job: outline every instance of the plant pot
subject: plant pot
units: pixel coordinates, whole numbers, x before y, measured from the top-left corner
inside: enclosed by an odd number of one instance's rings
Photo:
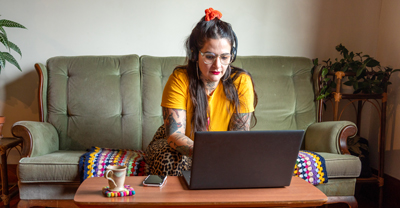
[[[5,122],[5,117],[4,116],[0,116],[0,139],[4,138],[3,137],[2,132],[3,125]]]

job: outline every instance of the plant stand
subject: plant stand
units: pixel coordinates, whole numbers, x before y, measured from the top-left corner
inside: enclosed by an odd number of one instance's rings
[[[336,92],[331,93],[334,94],[326,100],[330,100],[334,99],[333,108],[333,120],[336,121],[340,120],[345,109],[350,106],[353,106],[356,112],[357,117],[356,124],[358,128],[357,136],[360,134],[361,124],[361,116],[363,108],[365,103],[369,103],[373,105],[377,112],[379,116],[380,122],[379,141],[379,156],[378,171],[376,176],[375,173],[372,177],[368,178],[358,178],[356,183],[377,183],[379,187],[379,208],[383,207],[382,206],[383,198],[384,174],[384,165],[385,149],[385,145],[386,135],[385,137],[386,118],[387,92],[380,94],[340,94],[341,90],[342,78],[347,75],[343,72],[335,72]],[[348,100],[349,102],[341,109],[339,109],[339,103],[343,100]],[[318,122],[322,122],[322,110],[318,117]],[[322,108],[322,103],[321,101],[319,107]]]
[[[10,199],[18,194],[18,190],[16,190],[10,193],[9,190],[10,190],[15,187],[14,186],[10,188],[8,182],[7,158],[7,152],[18,145],[22,145],[22,139],[20,138],[9,137],[5,137],[0,140],[0,151],[2,164],[1,165],[1,173],[2,191],[1,200],[3,201],[4,205],[5,208],[9,208],[10,206]]]

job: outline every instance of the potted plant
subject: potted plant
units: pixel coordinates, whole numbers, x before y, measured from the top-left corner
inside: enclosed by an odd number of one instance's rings
[[[380,94],[387,91],[387,86],[391,84],[389,81],[391,75],[395,72],[400,71],[400,69],[394,69],[391,67],[382,67],[378,61],[368,55],[362,55],[362,52],[356,53],[348,51],[346,47],[340,44],[335,49],[342,55],[341,59],[336,58],[334,62],[329,59],[323,62],[321,75],[322,87],[317,98],[317,100],[325,99],[333,92],[337,89],[336,82],[332,77],[334,77],[336,72],[341,71],[349,79],[342,84],[349,86],[352,86],[354,90],[353,94],[363,93],[366,94]],[[314,66],[319,66],[318,59],[314,59]]]
[[[5,48],[6,49],[5,51],[1,50],[0,51],[0,73],[5,68],[6,64],[6,62],[8,62],[15,66],[21,71],[22,71],[18,63],[14,57],[11,53],[11,49],[18,53],[21,57],[22,55],[21,51],[17,45],[10,41],[4,28],[7,27],[21,28],[26,29],[24,26],[18,23],[8,20],[4,19],[0,19],[0,41]],[[5,118],[4,116],[0,116],[0,140],[2,137],[2,128],[4,121],[5,123]]]

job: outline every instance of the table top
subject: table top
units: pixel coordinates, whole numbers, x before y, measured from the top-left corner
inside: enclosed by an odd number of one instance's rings
[[[89,178],[82,183],[75,194],[74,203],[80,207],[126,207],[134,205],[140,207],[183,207],[187,206],[208,207],[221,207],[225,206],[234,207],[266,207],[271,206],[300,207],[319,206],[324,204],[328,200],[327,196],[318,189],[304,180],[297,177],[293,177],[290,186],[279,188],[230,189],[196,190],[189,190],[183,178],[184,177],[168,176],[167,180],[164,186],[160,187],[145,187],[141,184],[145,176],[126,177],[126,184],[132,186],[135,190],[136,194],[132,196],[120,197],[113,197],[109,198],[102,195],[102,188],[108,185],[107,179],[101,177]]]
[[[0,139],[0,150],[3,151],[4,151],[8,149],[16,146],[22,142],[22,139],[21,138],[11,137],[4,137]]]

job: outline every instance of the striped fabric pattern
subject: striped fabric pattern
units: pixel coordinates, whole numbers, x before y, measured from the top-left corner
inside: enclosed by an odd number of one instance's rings
[[[127,166],[127,176],[138,176],[145,175],[145,171],[144,152],[140,150],[115,149],[95,147],[92,147],[87,153],[83,154],[80,158],[79,165],[79,169],[81,173],[81,181],[91,177],[103,177],[107,166],[110,165],[123,165]]]
[[[312,184],[315,185],[326,183],[328,182],[328,178],[326,168],[325,161],[323,157],[318,154],[314,152],[302,150],[300,150],[296,161],[294,173],[295,176],[299,177]]]

